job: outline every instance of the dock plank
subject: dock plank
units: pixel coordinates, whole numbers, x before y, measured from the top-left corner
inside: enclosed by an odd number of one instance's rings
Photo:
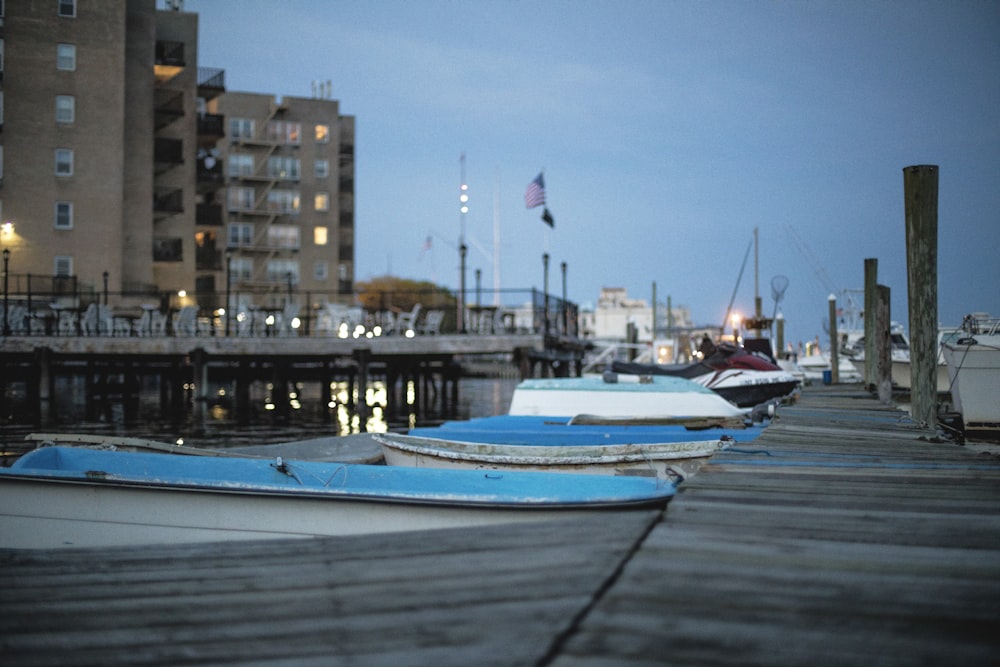
[[[0,652],[6,665],[74,664],[459,665],[463,664],[585,666],[688,664],[766,665],[995,665],[1000,651],[1000,466],[996,448],[978,449],[945,442],[855,387],[807,388],[798,404],[786,407],[760,438],[721,453],[683,484],[666,512],[607,513],[584,520],[402,534],[146,548],[0,552]]]

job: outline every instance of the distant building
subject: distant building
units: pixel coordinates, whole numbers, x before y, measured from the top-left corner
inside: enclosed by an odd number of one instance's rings
[[[329,301],[349,299],[354,279],[354,117],[340,115],[338,102],[320,97],[276,99],[269,95],[225,92],[223,70],[198,67],[198,17],[172,2],[168,11],[157,10],[154,0],[61,0],[50,2],[0,2],[0,220],[13,223],[0,234],[0,245],[10,251],[11,289],[87,294],[104,290],[140,295],[165,294],[209,308],[221,306],[228,288],[243,301],[268,302],[291,288],[310,291]]]
[[[581,332],[586,337],[601,341],[616,342],[626,342],[630,325],[634,327],[638,341],[648,343],[653,341],[653,307],[642,299],[629,298],[625,288],[613,287],[603,287],[601,291],[596,307],[592,309],[581,309]],[[656,329],[658,336],[665,336],[669,326],[673,329],[692,329],[689,309],[685,306],[671,306],[669,320],[666,304],[657,304],[656,313],[657,325]]]

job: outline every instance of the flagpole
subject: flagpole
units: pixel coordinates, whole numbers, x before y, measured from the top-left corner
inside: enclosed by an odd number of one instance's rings
[[[500,291],[501,279],[500,256],[501,243],[500,234],[500,194],[499,173],[498,168],[495,173],[494,212],[493,239],[493,266],[494,306],[500,307]]]

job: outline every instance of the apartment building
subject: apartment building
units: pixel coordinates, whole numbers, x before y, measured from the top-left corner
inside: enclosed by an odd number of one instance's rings
[[[188,294],[179,298],[211,309],[223,305],[225,292],[239,293],[243,302],[267,302],[268,295],[293,288],[349,298],[354,277],[354,118],[340,115],[338,102],[322,97],[277,99],[268,95],[225,92],[223,70],[198,67],[198,18],[175,0],[158,10],[155,0],[62,0],[15,2],[0,0],[0,222],[0,245],[8,252],[11,290],[62,290],[146,294]]]

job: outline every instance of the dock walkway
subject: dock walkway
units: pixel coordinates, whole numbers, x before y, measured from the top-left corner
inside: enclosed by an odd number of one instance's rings
[[[0,654],[5,664],[482,665],[876,665],[994,665],[1000,662],[1000,458],[988,451],[941,442],[859,390],[837,386],[807,388],[799,404],[785,408],[760,439],[717,456],[685,484],[665,512],[606,513],[584,521],[343,538],[104,550],[0,551]]]

